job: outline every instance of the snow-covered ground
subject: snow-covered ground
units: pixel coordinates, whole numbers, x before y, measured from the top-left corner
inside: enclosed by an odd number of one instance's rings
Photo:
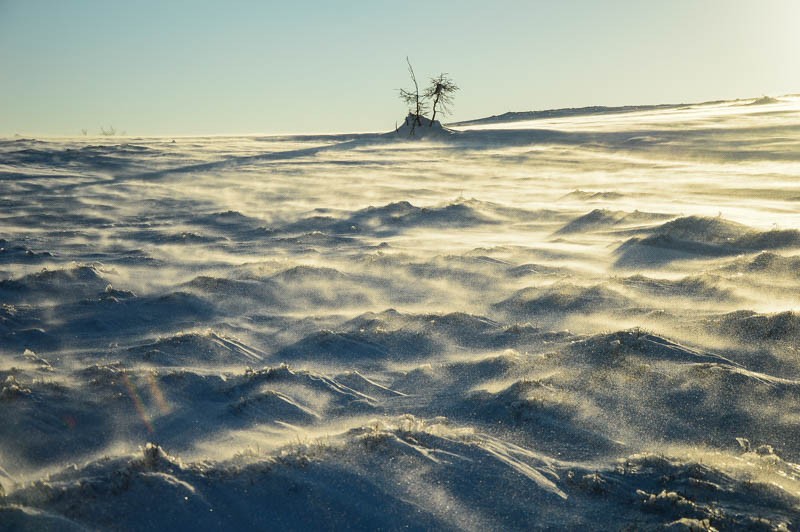
[[[476,123],[412,142],[395,134],[244,138],[2,140],[0,153],[0,530],[444,529],[485,530],[661,528],[796,529],[800,526],[800,223],[800,96],[752,101],[561,114],[524,121]]]

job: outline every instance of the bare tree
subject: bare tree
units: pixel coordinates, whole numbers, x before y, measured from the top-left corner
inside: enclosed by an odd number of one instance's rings
[[[438,110],[443,115],[448,114],[454,98],[454,94],[459,88],[445,73],[441,73],[438,77],[431,78],[430,83],[424,94],[424,97],[432,100],[432,115],[430,125],[432,126]]]
[[[408,70],[412,81],[414,85],[413,91],[404,89],[400,89],[400,97],[409,107],[409,112],[413,115],[412,132],[417,125],[421,125],[421,120],[420,118],[426,110],[426,104],[420,95],[419,86],[414,73],[413,68],[407,56]]]

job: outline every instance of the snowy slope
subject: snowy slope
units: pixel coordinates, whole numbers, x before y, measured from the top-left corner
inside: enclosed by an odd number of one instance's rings
[[[523,120],[466,125],[411,142],[398,134],[337,136],[0,140],[0,530],[439,529],[456,530],[605,529],[797,529],[800,525],[800,210],[800,97],[515,117]]]

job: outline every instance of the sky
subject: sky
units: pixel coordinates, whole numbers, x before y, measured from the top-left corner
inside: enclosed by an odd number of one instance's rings
[[[409,57],[421,82],[445,71],[460,87],[449,120],[467,120],[506,112],[589,106],[692,102],[800,93],[800,3],[796,0],[491,0],[244,1],[168,0],[0,0],[0,135],[70,136],[111,127],[131,135],[204,135],[387,131],[407,113],[396,89],[410,86],[405,61]]]

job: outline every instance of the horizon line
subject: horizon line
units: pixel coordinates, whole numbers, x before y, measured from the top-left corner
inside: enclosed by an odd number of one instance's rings
[[[384,131],[355,131],[281,132],[193,133],[171,134],[116,134],[112,135],[94,134],[49,134],[27,133],[0,134],[0,140],[21,140],[41,138],[50,139],[110,139],[145,138],[162,139],[225,137],[292,137],[362,135],[381,134],[392,131],[391,129]],[[507,115],[547,113],[561,111],[576,111],[592,109],[601,109],[609,111],[620,110],[634,112],[643,108],[653,109],[663,107],[698,106],[738,102],[750,100],[756,101],[765,98],[795,98],[800,97],[800,93],[787,93],[774,96],[763,95],[756,97],[742,97],[731,99],[709,100],[698,102],[614,105],[612,106],[597,104],[575,107],[566,107],[521,111],[509,111],[477,118],[466,119],[448,123],[442,125],[453,126],[466,125],[477,122],[499,118]]]

